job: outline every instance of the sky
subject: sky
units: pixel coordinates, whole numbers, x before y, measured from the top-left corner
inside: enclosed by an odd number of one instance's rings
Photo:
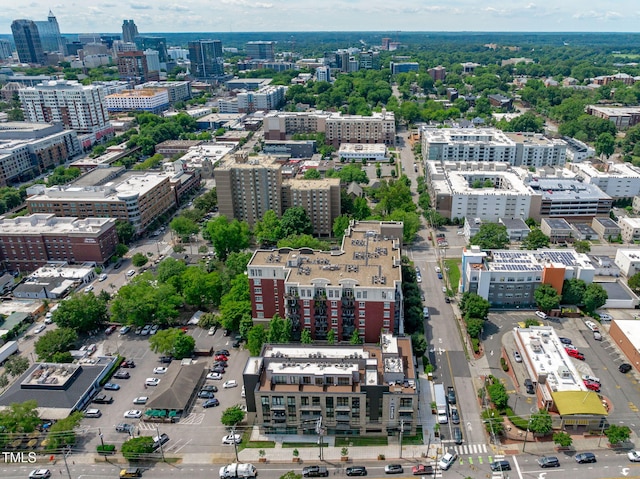
[[[510,0],[248,0],[54,0],[49,2],[22,0],[0,0],[0,33],[11,33],[10,26],[14,19],[46,20],[50,8],[57,18],[62,33],[120,33],[123,19],[134,19],[140,33],[155,32],[255,32],[288,31],[499,31],[584,32],[637,32],[640,24],[640,3],[636,0],[610,0],[601,2],[578,0],[540,0],[533,2]]]

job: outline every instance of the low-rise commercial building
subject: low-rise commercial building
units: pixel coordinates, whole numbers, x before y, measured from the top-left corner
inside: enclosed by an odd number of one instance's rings
[[[558,413],[554,425],[576,430],[582,425],[590,429],[600,429],[602,422],[608,414],[597,393],[589,390],[584,383],[581,375],[553,328],[548,326],[534,326],[527,328],[514,328],[513,333],[516,346],[522,357],[525,370],[535,389],[537,403],[535,407]]]
[[[543,283],[551,285],[561,294],[564,279],[581,279],[588,284],[594,280],[596,270],[587,255],[578,253],[571,249],[558,250],[544,249],[531,251],[501,250],[483,251],[476,245],[463,251],[460,291],[475,293],[488,300],[493,307],[518,307],[535,305],[534,291]]]
[[[612,320],[609,332],[611,339],[623,352],[626,357],[626,362],[630,363],[636,371],[640,371],[640,321],[634,320]]]
[[[142,111],[157,114],[161,113],[169,108],[169,96],[166,89],[154,89],[149,88],[145,89],[126,90],[105,97],[105,102],[107,110],[111,112],[119,112]]]
[[[338,152],[339,159],[349,162],[353,160],[358,162],[365,161],[387,161],[387,149],[386,145],[377,143],[375,144],[358,144],[344,143],[340,145]]]
[[[640,218],[635,218],[626,217],[619,219],[618,223],[620,228],[623,241],[630,243],[640,240]]]
[[[615,221],[608,217],[595,217],[592,221],[591,226],[599,235],[603,239],[609,241],[617,238],[621,233],[621,229]]]
[[[542,233],[549,237],[552,243],[567,242],[573,237],[573,230],[570,224],[565,220],[561,218],[542,218],[540,226],[540,229]]]
[[[622,198],[631,198],[640,193],[640,168],[636,167],[629,163],[610,163],[598,165],[586,162],[571,164],[571,170],[576,173],[576,177],[585,183],[594,185],[598,187],[604,192],[615,199]]]
[[[80,219],[72,217],[59,218],[51,214],[34,214],[12,219],[0,215],[0,262],[7,271],[30,272],[51,261],[63,261],[71,263],[95,262],[100,265],[105,265],[114,253],[118,241],[114,218],[90,218]]]
[[[617,249],[615,259],[615,264],[627,278],[632,276],[639,272],[640,272],[640,249]]]
[[[249,357],[243,375],[247,398],[247,411],[256,413],[256,423],[262,432],[268,434],[316,434],[316,426],[320,419],[327,435],[397,436],[403,427],[405,436],[415,434],[418,423],[418,408],[419,396],[416,388],[414,364],[410,338],[381,334],[376,344],[328,346],[308,345],[265,345],[260,357]]]
[[[510,219],[506,218],[500,218],[498,222],[506,227],[507,231],[510,241],[515,241],[519,242],[524,240],[530,232],[530,228],[522,218],[514,218]]]
[[[48,188],[43,185],[36,185],[27,190],[30,195],[26,201],[30,213],[46,213],[58,216],[71,216],[80,218],[101,217],[120,219],[131,222],[137,233],[141,233],[158,217],[176,205],[175,195],[171,187],[172,174],[138,171],[125,171],[124,167],[112,167],[110,168],[98,168],[82,176],[70,184]]]
[[[615,107],[596,105],[587,105],[586,110],[587,114],[613,122],[617,129],[626,129],[639,123],[640,123],[640,107]]]

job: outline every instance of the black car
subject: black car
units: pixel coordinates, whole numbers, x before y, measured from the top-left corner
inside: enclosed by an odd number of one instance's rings
[[[168,356],[161,356],[158,361],[164,364],[168,364],[172,362],[173,358],[174,357]]]
[[[200,398],[207,399],[213,399],[215,396],[213,392],[211,391],[202,390],[198,393],[198,397]]]
[[[511,469],[510,463],[506,460],[498,460],[500,461],[495,461],[490,464],[490,467],[492,471],[510,471]]]
[[[218,366],[216,367],[214,367],[209,371],[213,372],[223,374],[226,372],[224,367]]]
[[[572,340],[568,338],[564,337],[559,337],[560,342],[563,344],[570,345],[572,344]]]
[[[621,373],[628,373],[630,370],[631,372],[632,367],[630,364],[626,363],[622,363],[618,368]]]
[[[463,443],[463,439],[462,434],[460,427],[455,427],[453,430],[453,437],[455,444],[459,445]]]
[[[114,378],[119,379],[129,379],[130,377],[130,376],[129,372],[125,371],[117,371],[113,376]]]
[[[367,472],[366,467],[362,466],[354,466],[346,468],[346,475],[349,476],[366,476]]]
[[[459,424],[460,422],[459,412],[458,411],[455,407],[451,409],[451,417],[453,424]]]
[[[224,349],[216,351],[215,351],[214,355],[224,355],[228,357],[230,354],[228,350]]]
[[[238,349],[240,346],[240,342],[238,341],[234,341],[234,344],[233,342],[232,346],[234,349]]]
[[[209,399],[205,401],[202,405],[203,408],[206,408],[219,406],[219,402],[218,399],[212,398],[214,399]]]
[[[225,361],[217,361],[213,363],[212,368],[219,367],[226,368],[228,365],[229,364]]]
[[[204,385],[203,387],[202,385],[201,391],[205,391],[218,392],[218,388],[214,385]]]
[[[544,456],[540,458],[539,457],[538,462],[539,466],[542,468],[556,467],[560,467],[560,463],[557,457],[553,456]]]
[[[586,453],[580,453],[575,456],[575,458],[576,462],[580,464],[585,463],[593,463],[597,462],[596,457],[593,453],[589,452],[584,452]]]
[[[124,360],[121,364],[121,366],[119,367],[126,368],[135,368],[136,366],[134,361],[132,360]]]
[[[223,334],[226,337],[230,336],[231,332],[229,329],[224,329]]]
[[[303,468],[303,472],[302,470],[303,477],[328,477],[329,473],[326,467],[322,466],[310,466]]]
[[[449,297],[447,296],[445,296],[445,301],[446,303],[450,303],[451,301]]]
[[[113,402],[113,397],[105,395],[106,394],[100,394],[94,398],[92,402],[98,404],[109,404]]]

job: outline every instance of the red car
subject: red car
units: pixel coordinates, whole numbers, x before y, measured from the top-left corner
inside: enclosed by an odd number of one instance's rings
[[[135,368],[135,362],[132,360],[125,360],[121,363],[121,367],[124,368]]]
[[[117,326],[113,325],[111,326],[110,326],[105,330],[105,334],[107,335],[111,335],[117,328]]]
[[[570,349],[566,349],[567,352],[569,356],[583,361],[585,360],[585,356],[581,353],[579,351]]]
[[[222,361],[226,362],[228,360],[227,356],[221,355],[217,355],[214,357],[215,361]]]
[[[585,385],[588,389],[596,392],[600,392],[600,384],[597,383],[593,381],[589,381],[585,380],[586,381],[583,381]]]
[[[433,467],[430,465],[418,464],[412,468],[412,474],[415,475],[428,475],[433,474]]]

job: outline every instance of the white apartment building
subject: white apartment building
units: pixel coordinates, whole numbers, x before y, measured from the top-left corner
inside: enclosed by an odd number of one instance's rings
[[[112,128],[110,124],[106,106],[104,90],[101,86],[91,85],[82,85],[74,81],[56,80],[38,84],[34,87],[29,87],[18,90],[19,95],[26,122],[61,122],[66,129],[72,129],[79,133],[86,133],[97,134],[101,132],[111,132]]]
[[[460,161],[506,162],[513,166],[537,167],[546,166],[563,166],[566,160],[566,143],[558,139],[549,139],[540,134],[528,133],[506,133],[493,128],[472,129],[458,128],[437,129],[424,127],[421,129],[423,158],[427,161]]]
[[[387,160],[387,149],[386,145],[380,143],[368,144],[358,144],[344,143],[340,145],[338,153],[339,158],[349,161],[354,160],[359,161],[363,160],[372,161],[383,161]]]
[[[136,89],[158,88],[167,89],[170,104],[179,101],[187,100],[191,98],[191,83],[188,81],[150,81],[145,83],[135,86]],[[212,110],[208,109],[209,113]]]
[[[278,109],[284,102],[287,87],[280,85],[262,87],[259,91],[243,91],[237,94],[236,98],[218,99],[218,109],[219,113],[248,113],[258,111],[268,111]]]
[[[621,236],[624,241],[629,243],[634,242],[640,240],[640,218],[636,218],[624,217],[619,220],[618,224],[621,230]]]
[[[429,191],[436,210],[446,218],[476,218],[486,221],[496,222],[501,218],[509,219],[516,218],[529,218],[532,208],[539,207],[540,195],[532,192],[521,178],[509,169],[507,163],[482,163],[478,162],[442,164],[436,161],[427,161],[427,171]]]
[[[640,168],[636,167],[629,163],[611,163],[604,165],[602,169],[596,168],[593,163],[581,163],[571,164],[571,170],[576,173],[576,177],[580,179],[585,183],[591,184],[596,186],[613,198],[628,198],[640,194]]]
[[[640,272],[640,249],[623,249],[621,248],[617,250],[614,262],[623,274],[628,278]]]
[[[573,163],[578,163],[595,156],[595,149],[588,145],[576,139],[566,136],[561,137],[567,144],[567,148],[566,153],[567,161]]]
[[[108,111],[116,112],[143,111],[158,114],[169,108],[169,96],[166,89],[149,89],[141,89],[127,90],[107,96],[105,99]]]

